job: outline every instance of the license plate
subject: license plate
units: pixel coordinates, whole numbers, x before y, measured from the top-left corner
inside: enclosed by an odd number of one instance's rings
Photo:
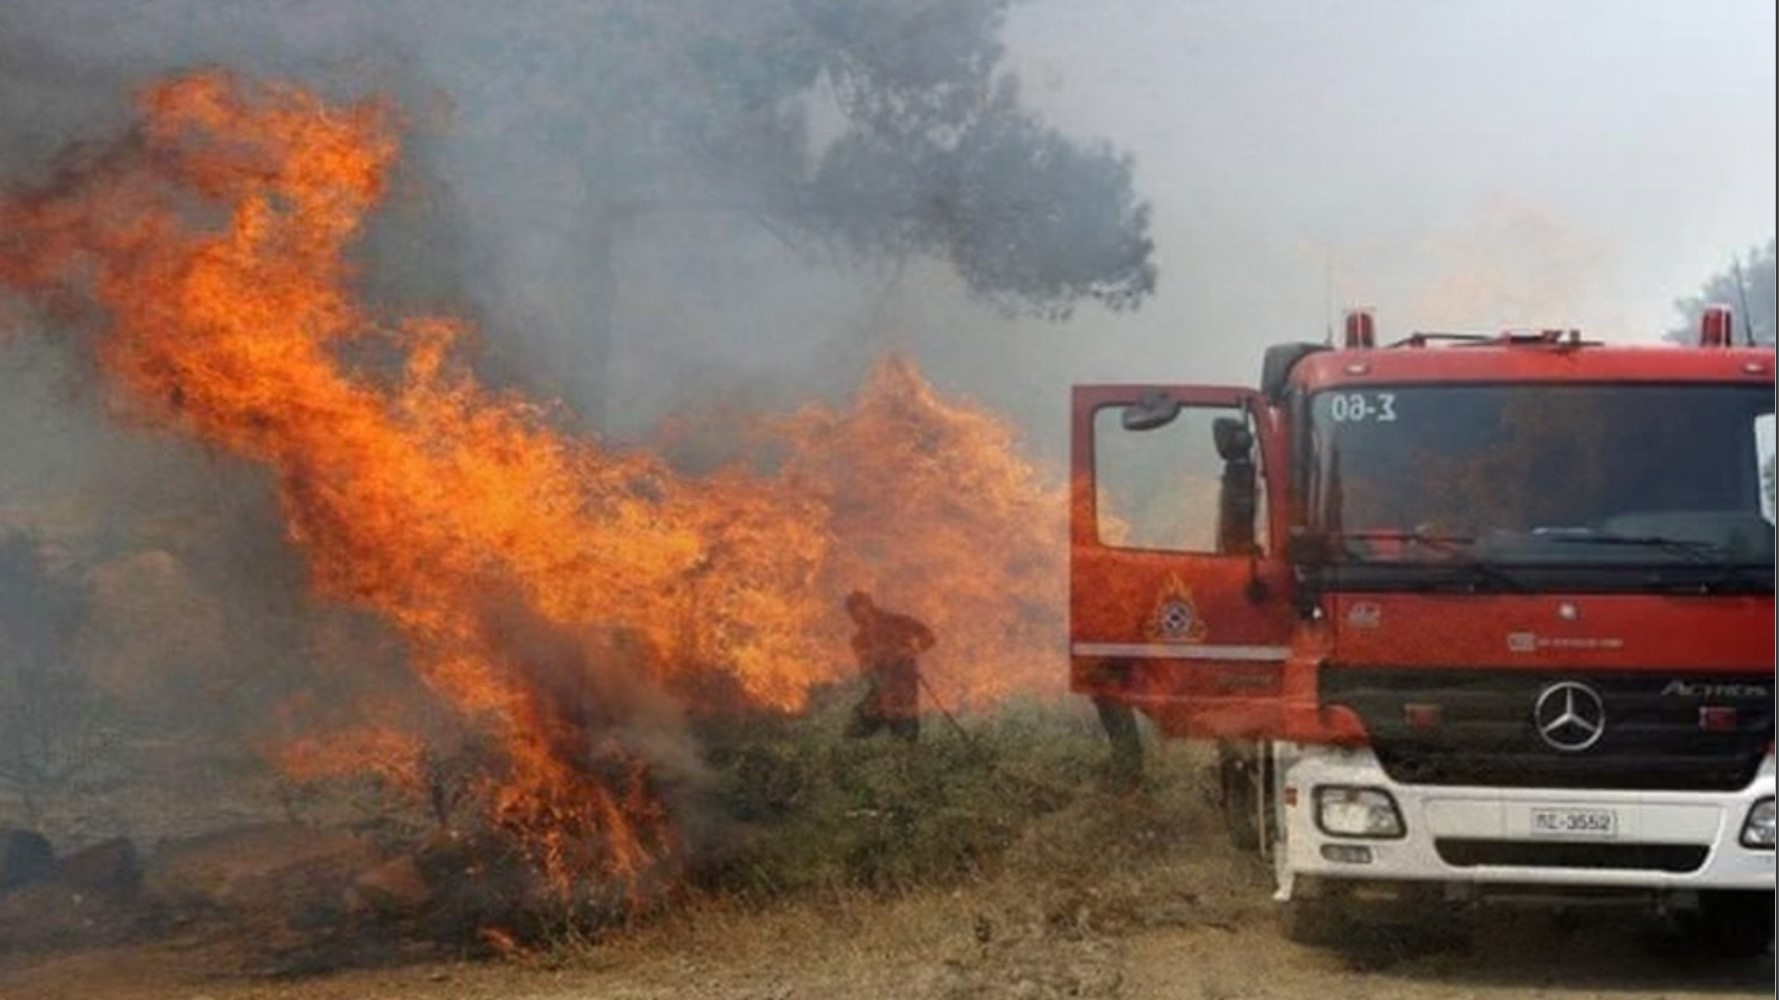
[[[1554,837],[1574,837],[1603,839],[1615,837],[1618,831],[1617,815],[1614,811],[1602,809],[1560,808],[1533,808],[1530,814],[1530,832],[1533,836]]]

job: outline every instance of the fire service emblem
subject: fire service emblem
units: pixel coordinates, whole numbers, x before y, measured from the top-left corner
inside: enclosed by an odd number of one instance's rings
[[[1176,575],[1170,577],[1144,627],[1145,637],[1153,641],[1181,643],[1201,642],[1205,637],[1206,627],[1195,607],[1190,589]]]

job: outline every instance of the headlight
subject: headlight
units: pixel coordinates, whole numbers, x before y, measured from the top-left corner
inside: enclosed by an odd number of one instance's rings
[[[1383,789],[1345,786],[1318,786],[1314,792],[1316,821],[1321,830],[1331,836],[1388,839],[1405,837],[1405,827],[1393,797]]]
[[[1749,812],[1742,829],[1740,839],[1742,845],[1749,848],[1772,850],[1775,845],[1775,798],[1767,797],[1756,802]]]

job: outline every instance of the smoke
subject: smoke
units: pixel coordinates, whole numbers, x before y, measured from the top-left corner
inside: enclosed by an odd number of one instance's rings
[[[1610,246],[1547,210],[1503,198],[1485,206],[1463,233],[1446,235],[1429,247],[1427,255],[1436,269],[1411,307],[1415,322],[1429,329],[1559,328],[1579,324],[1584,303],[1612,266]],[[1619,317],[1614,327],[1623,327],[1625,317]]]
[[[1343,308],[1371,306],[1390,331],[1461,321],[1467,327],[1575,325],[1591,336],[1615,342],[1655,342],[1671,321],[1671,303],[1748,246],[1765,243],[1774,213],[1774,10],[1771,4],[1729,3],[1698,9],[1646,4],[1611,9],[1520,0],[1432,7],[1396,0],[1363,4],[1267,5],[1109,0],[1098,4],[1033,3],[1009,20],[1008,43],[1029,89],[1063,128],[1104,136],[1136,154],[1139,184],[1154,200],[1156,237],[1165,280],[1152,304],[1128,319],[1083,315],[1068,344],[1057,345],[1074,380],[1253,383],[1267,343],[1318,339]],[[1460,315],[1420,313],[1463,259],[1485,258],[1519,308],[1484,301]],[[1535,288],[1531,263],[1550,257],[1538,226],[1509,228],[1493,217],[1502,204],[1541,213],[1557,225],[1559,273]]]
[[[328,106],[298,89],[250,86],[216,73],[183,77],[143,92],[137,130],[74,166],[58,182],[0,200],[0,222],[14,237],[0,254],[0,278],[16,289],[48,297],[62,325],[99,312],[94,353],[107,379],[147,422],[175,428],[274,471],[290,535],[304,547],[316,591],[375,611],[403,636],[418,679],[498,746],[504,773],[479,782],[495,820],[523,836],[552,877],[574,872],[634,873],[658,857],[656,795],[641,784],[686,774],[684,735],[649,694],[659,671],[586,652],[560,622],[586,622],[594,609],[620,608],[633,628],[646,631],[672,609],[643,609],[634,589],[656,592],[697,544],[688,509],[634,498],[638,479],[674,488],[665,472],[561,442],[519,401],[487,393],[472,377],[445,367],[455,327],[417,320],[370,340],[379,327],[343,286],[345,250],[380,195],[397,146],[379,105]],[[356,341],[403,363],[397,378],[345,365],[332,347]],[[36,716],[67,716],[81,701],[56,694],[46,690]],[[413,763],[378,761],[387,774],[426,777]],[[561,559],[544,549],[553,544],[583,546],[583,555]],[[167,590],[169,559],[159,558],[147,570]],[[626,555],[610,555],[614,538],[626,535]],[[647,506],[650,522],[627,518]]]
[[[887,267],[837,257],[822,244],[763,221],[763,212],[820,148],[832,110],[818,85],[797,101],[753,109],[747,92],[775,93],[773,51],[750,20],[778,31],[797,24],[781,3],[684,5],[710,22],[673,26],[673,14],[641,19],[648,31],[677,30],[683,37],[641,38],[622,4],[529,0],[500,10],[407,0],[373,5],[324,0],[224,6],[199,0],[157,0],[120,17],[105,0],[11,4],[0,35],[8,86],[0,101],[0,177],[38,177],[68,143],[99,139],[124,123],[127,91],[165,72],[212,64],[293,80],[332,98],[388,93],[403,110],[407,142],[401,172],[365,246],[365,281],[374,299],[396,309],[447,312],[501,333],[480,345],[483,374],[563,403],[563,417],[621,438],[644,434],[665,415],[717,399],[749,398],[763,405],[847,392],[883,348],[918,347],[955,386],[970,386],[1022,420],[1037,419],[1042,447],[1061,455],[1054,399],[1031,399],[1017,377],[984,380],[1008,347],[1028,334],[1053,346],[1068,337],[978,309],[944,266]],[[933,59],[948,59],[942,21],[932,30]],[[674,63],[693,58],[695,74]]]
[[[0,15],[0,181],[39,183],[74,149],[103,143],[130,124],[129,92],[169,72],[213,64],[300,82],[333,99],[387,94],[403,119],[404,155],[354,262],[369,299],[390,312],[456,314],[487,333],[472,346],[478,375],[543,399],[554,424],[622,441],[654,436],[662,425],[711,427],[701,414],[766,410],[849,395],[885,350],[908,351],[944,392],[963,390],[1016,421],[1045,472],[1062,457],[1070,381],[1249,382],[1266,343],[1320,337],[1328,305],[1374,304],[1387,326],[1618,321],[1660,329],[1671,299],[1755,238],[1723,220],[1771,218],[1771,109],[1726,124],[1725,73],[1771,74],[1771,50],[1675,66],[1678,51],[1718,51],[1727,11],[1570,17],[1546,10],[1436,17],[1403,7],[1255,13],[1233,5],[1017,5],[1005,33],[1025,94],[1071,133],[1135,149],[1137,186],[1153,195],[1166,280],[1156,301],[1133,318],[1083,310],[1067,325],[1037,324],[980,310],[944,262],[859,263],[749,211],[783,194],[773,183],[836,139],[833,94],[774,100],[770,72],[805,72],[771,36],[793,2],[707,3],[639,45],[629,3],[534,0],[500,5],[302,0],[247,4],[184,0],[13,0]],[[202,627],[144,658],[170,668],[209,661],[202,637],[219,631],[229,655],[200,689],[251,706],[321,684],[335,698],[403,684],[386,629],[358,614],[318,612],[303,599],[304,568],[284,536],[269,477],[176,436],[115,423],[121,403],[85,378],[86,364],[28,338],[57,317],[1,302],[0,514],[65,546],[77,571],[121,605],[136,586],[166,587]],[[674,452],[715,467],[729,451],[720,433],[704,432]],[[939,20],[915,52],[943,65],[948,24]],[[117,639],[145,609],[117,608],[97,632]],[[111,653],[107,676],[142,677]],[[1683,74],[1695,87],[1651,90]],[[1740,196],[1747,175],[1766,201]]]
[[[329,104],[302,89],[213,72],[172,77],[140,93],[140,121],[116,143],[72,159],[59,179],[0,200],[0,280],[44,299],[51,326],[98,332],[89,347],[125,412],[149,426],[172,428],[271,471],[288,536],[305,552],[309,587],[324,599],[376,612],[401,639],[418,683],[493,749],[498,765],[474,782],[478,801],[497,825],[516,833],[559,885],[590,872],[636,878],[674,852],[666,808],[692,795],[701,773],[678,708],[726,685],[715,705],[796,709],[835,672],[821,648],[839,586],[912,577],[932,584],[922,596],[953,649],[963,697],[992,699],[1059,645],[1061,495],[1048,495],[1016,456],[999,420],[939,398],[911,367],[886,366],[854,414],[811,409],[785,423],[784,441],[805,456],[770,479],[735,468],[693,481],[652,456],[567,438],[521,395],[493,390],[461,361],[462,324],[420,317],[397,321],[355,293],[350,250],[400,148],[383,103]],[[284,758],[303,777],[355,766],[412,786],[444,818],[437,760],[456,753],[406,727],[373,682],[362,686],[367,722],[334,741],[298,741]],[[185,579],[174,556],[155,555],[133,575],[171,588]],[[155,657],[101,670],[133,686],[131,666],[152,672]],[[201,643],[158,658],[209,657]],[[200,621],[201,599],[170,604]],[[100,581],[133,574],[114,564]]]
[[[219,756],[258,753],[263,736],[252,731],[255,720],[310,685],[323,685],[344,656],[359,682],[333,691],[350,697],[399,676],[384,647],[385,637],[360,616],[315,607],[305,598],[306,568],[285,540],[269,477],[205,446],[145,425],[129,400],[91,377],[90,343],[78,337],[39,338],[50,329],[72,335],[80,325],[52,301],[46,310],[11,297],[0,304],[0,448],[7,456],[0,505],[7,526],[27,529],[69,552],[69,570],[94,596],[90,619],[71,657],[87,659],[95,679],[130,703],[135,732],[198,731],[214,737]],[[0,18],[0,178],[10,190],[77,172],[131,126],[133,92],[176,67],[219,61],[289,69],[331,90],[396,92],[426,110],[425,95],[397,47],[297,3],[244,10],[200,1],[138,4],[124,17],[113,3],[77,2],[11,4]],[[412,211],[418,201],[438,195],[417,171],[404,177],[408,210],[388,235],[449,246],[450,213]],[[434,258],[421,284],[394,253],[374,271],[385,295],[409,288],[416,296],[451,280],[451,259]],[[7,234],[0,244],[18,253],[17,234]],[[193,714],[194,700],[217,710]]]
[[[1386,340],[1415,330],[1488,333],[1506,329],[1585,328],[1598,337],[1623,328],[1631,318],[1621,310],[1604,310],[1598,304],[1621,263],[1611,245],[1596,233],[1553,207],[1497,196],[1477,206],[1473,212],[1415,242],[1396,246],[1371,242],[1360,246],[1355,256],[1365,262],[1384,262],[1373,274],[1350,262],[1334,271],[1333,283],[1355,303],[1398,302],[1398,314],[1382,317]]]

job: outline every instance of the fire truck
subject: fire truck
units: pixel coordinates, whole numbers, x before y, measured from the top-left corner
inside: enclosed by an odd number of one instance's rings
[[[1347,313],[1342,341],[1281,344],[1266,350],[1259,386],[1093,385],[1073,388],[1070,602],[1071,688],[1094,699],[1105,719],[1146,717],[1161,735],[1215,741],[1222,813],[1234,840],[1269,861],[1288,930],[1308,940],[1325,939],[1355,909],[1404,913],[1423,902],[1457,914],[1494,901],[1642,902],[1726,955],[1756,954],[1771,946],[1774,902],[1774,351],[1735,343],[1732,313],[1708,308],[1695,345],[1603,345],[1570,330],[1468,334],[1416,333],[1382,345],[1369,311]]]

